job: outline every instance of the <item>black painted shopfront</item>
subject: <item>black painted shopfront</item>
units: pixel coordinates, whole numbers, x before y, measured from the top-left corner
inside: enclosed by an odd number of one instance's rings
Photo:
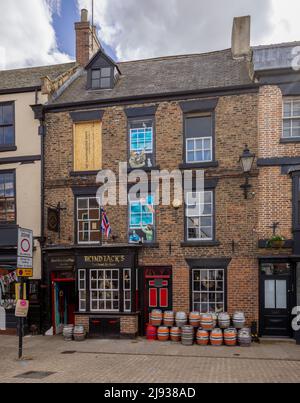
[[[106,338],[121,337],[127,318],[133,318],[138,316],[137,307],[137,289],[136,285],[137,267],[137,252],[138,246],[120,246],[106,247],[87,247],[59,248],[48,248],[44,250],[44,316],[43,325],[45,332],[52,328],[54,334],[61,334],[64,324],[70,324],[81,323],[86,325],[90,337]]]

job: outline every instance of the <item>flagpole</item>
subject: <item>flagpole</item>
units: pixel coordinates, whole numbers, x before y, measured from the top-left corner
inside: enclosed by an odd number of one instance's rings
[[[103,209],[104,208],[100,207],[100,246],[103,246],[103,230],[102,226],[103,218]]]

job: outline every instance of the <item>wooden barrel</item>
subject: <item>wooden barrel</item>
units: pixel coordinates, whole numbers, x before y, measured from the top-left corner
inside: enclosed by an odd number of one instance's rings
[[[158,340],[164,342],[169,340],[169,338],[170,332],[168,327],[162,326],[160,327],[159,327],[157,332]]]
[[[222,346],[223,344],[223,334],[222,330],[217,328],[217,329],[212,330],[210,337],[210,341],[212,346]]]
[[[180,342],[181,340],[181,329],[178,327],[172,327],[170,331],[170,337],[172,342]]]
[[[194,330],[193,326],[183,326],[182,329],[182,334],[181,336],[182,344],[186,346],[190,346],[193,345],[194,341]]]
[[[219,328],[224,329],[228,329],[230,326],[231,320],[230,316],[227,312],[223,312],[218,315],[218,322]]]
[[[203,346],[207,346],[209,342],[209,332],[201,328],[199,328],[197,332],[196,338],[197,342],[197,344]]]
[[[252,342],[252,339],[251,330],[247,328],[244,328],[239,331],[238,336],[239,345],[242,347],[250,347]]]
[[[86,333],[84,327],[85,326],[75,326],[73,331],[74,339],[75,341],[80,342],[84,341],[86,337]]]
[[[154,326],[150,324],[147,325],[146,334],[147,340],[152,341],[157,339],[157,327]]]
[[[72,341],[73,339],[73,337],[74,325],[65,325],[63,328],[63,334],[65,341]]]
[[[237,332],[235,328],[229,328],[225,330],[224,331],[224,341],[226,346],[236,346],[237,344]]]
[[[164,326],[171,327],[174,325],[175,319],[175,313],[172,311],[166,311],[164,314],[164,321],[163,319]]]
[[[203,314],[201,317],[201,328],[205,330],[209,331],[213,330],[214,326],[214,320],[212,314]]]
[[[199,312],[191,312],[189,316],[189,321],[190,325],[194,327],[199,328],[200,324],[200,321],[201,317]]]
[[[163,318],[163,315],[161,310],[154,310],[151,312],[150,321],[153,326],[157,326],[157,327],[161,326]]]
[[[236,329],[243,329],[245,327],[246,321],[245,314],[242,312],[235,312],[233,316],[233,324]]]
[[[187,314],[184,312],[177,312],[176,315],[176,323],[177,327],[183,328],[182,327],[186,325],[187,325]]]

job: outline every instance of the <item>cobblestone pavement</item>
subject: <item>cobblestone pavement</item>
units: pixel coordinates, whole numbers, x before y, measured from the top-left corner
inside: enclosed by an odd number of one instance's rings
[[[20,362],[16,360],[18,341],[16,337],[6,336],[0,336],[0,383],[41,382],[49,383],[90,382],[113,383],[192,383],[205,382],[218,383],[237,382],[278,383],[283,382],[300,383],[300,347],[291,342],[264,341],[260,345],[254,344],[251,348],[205,347],[195,346],[187,347],[170,343],[148,342],[142,339],[131,341],[88,340],[82,343],[70,342],[64,342],[61,337],[26,337],[24,341],[24,355],[28,360]],[[30,371],[53,372],[49,376],[43,379],[28,379],[15,377]]]

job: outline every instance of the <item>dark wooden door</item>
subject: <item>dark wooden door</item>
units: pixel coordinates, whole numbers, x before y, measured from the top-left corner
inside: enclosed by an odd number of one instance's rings
[[[141,293],[142,322],[142,328],[145,331],[146,326],[149,321],[151,311],[155,309],[159,309],[165,311],[172,310],[172,268],[160,267],[152,267],[148,268],[144,268],[143,272],[142,285],[143,293]]]
[[[262,336],[292,337],[291,317],[292,305],[292,300],[293,280],[291,268],[289,264],[267,264],[262,266],[261,277],[261,329]]]

